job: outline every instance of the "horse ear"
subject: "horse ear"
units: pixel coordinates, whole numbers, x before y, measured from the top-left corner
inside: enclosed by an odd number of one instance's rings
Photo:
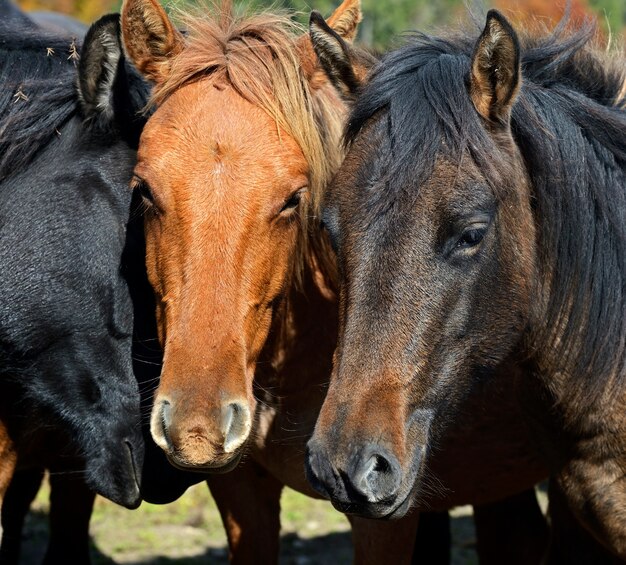
[[[358,25],[362,18],[361,5],[361,0],[344,0],[328,19],[328,24],[340,37],[346,41],[351,42],[355,39],[357,33]]]
[[[311,12],[309,27],[309,34],[313,48],[322,67],[327,76],[343,98],[348,101],[353,101],[360,86],[364,81],[369,69],[376,62],[375,58],[362,50],[355,48],[345,41],[341,34],[330,26],[331,17],[327,23],[318,12]]]
[[[343,0],[342,4],[338,7],[328,19],[328,23],[330,27],[343,42],[351,42],[356,36],[358,25],[362,17],[360,0]],[[320,67],[320,63],[312,45],[310,34],[305,34],[298,39],[297,46],[300,52],[300,58],[303,72],[305,76],[313,86],[323,84],[327,82],[326,74]]]
[[[479,114],[488,121],[502,125],[508,125],[510,117],[510,111],[520,87],[520,52],[518,39],[514,30],[507,20],[497,10],[490,10],[487,15],[486,25],[476,44],[472,58],[471,64],[469,93],[473,103]]]
[[[184,48],[184,39],[181,33],[174,27],[166,13],[157,0],[124,0],[122,8],[122,35],[125,49],[130,59],[138,70],[148,79],[158,84],[166,79],[170,71],[171,59]]]
[[[101,18],[89,28],[84,41],[78,67],[78,93],[80,106],[85,119],[99,117],[106,121],[112,121],[115,113],[114,104],[114,88],[123,54],[120,38],[120,19],[118,14],[111,14]]]

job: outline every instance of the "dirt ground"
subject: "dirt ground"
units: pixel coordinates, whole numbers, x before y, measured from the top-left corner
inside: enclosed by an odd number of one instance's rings
[[[100,498],[97,501],[91,525],[93,565],[131,564],[138,565],[187,565],[210,564],[221,565],[227,563],[226,539],[217,509],[204,484],[190,488],[176,503],[160,506],[143,503],[139,509],[132,511],[126,510]],[[281,520],[283,524],[280,565],[341,565],[351,563],[351,543],[348,523],[345,517],[334,510],[328,502],[309,499],[291,490],[286,490],[283,495]],[[22,565],[38,565],[43,557],[47,536],[48,487],[44,485],[35,502],[25,525]],[[470,507],[461,507],[452,512],[453,544],[453,565],[472,565],[477,563],[474,547],[474,530]]]

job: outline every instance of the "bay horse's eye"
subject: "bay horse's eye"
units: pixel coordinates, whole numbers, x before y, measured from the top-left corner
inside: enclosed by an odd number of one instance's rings
[[[481,242],[485,235],[487,230],[487,225],[483,226],[473,226],[464,230],[456,245],[457,248],[465,249],[473,247],[477,245]]]
[[[302,199],[302,196],[306,189],[302,188],[304,189],[300,189],[291,195],[285,202],[283,206],[280,211],[281,214],[292,210],[298,207]]]

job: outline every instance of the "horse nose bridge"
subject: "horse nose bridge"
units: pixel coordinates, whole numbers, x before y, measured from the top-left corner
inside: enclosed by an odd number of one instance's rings
[[[375,375],[356,374],[356,378],[344,379],[338,382],[331,381],[331,386],[319,415],[314,436],[322,443],[336,446],[347,453],[357,444],[369,441],[382,442],[400,455],[403,451],[402,447],[406,439],[406,424],[409,418],[407,389],[398,385],[397,379],[387,374],[380,373]]]
[[[220,332],[212,328],[207,328],[205,323],[200,333],[207,335],[198,338],[193,331],[191,337],[180,335],[167,341],[165,347],[163,363],[158,390],[159,394],[176,397],[181,396],[192,397],[201,396],[206,399],[251,394],[252,383],[247,379],[245,348],[240,338],[234,333]]]

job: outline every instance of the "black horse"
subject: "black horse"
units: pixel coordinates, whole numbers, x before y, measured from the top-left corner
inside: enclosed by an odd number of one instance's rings
[[[553,32],[518,34],[500,13],[491,11],[482,32],[443,38],[417,34],[411,44],[386,55],[365,81],[350,48],[313,18],[311,25],[312,39],[326,69],[347,97],[355,99],[345,136],[349,152],[327,196],[324,220],[338,251],[343,280],[341,295],[342,325],[330,388],[309,446],[308,475],[317,489],[337,505],[371,517],[403,516],[419,492],[433,449],[454,423],[466,426],[481,415],[458,412],[470,392],[488,381],[515,388],[526,404],[527,420],[553,476],[551,490],[582,527],[579,534],[560,537],[566,563],[612,561],[614,555],[590,558],[567,549],[585,536],[602,542],[612,553],[626,559],[626,422],[624,418],[626,381],[626,78],[624,58],[593,47],[591,25],[572,31],[564,22]]]
[[[129,289],[121,268],[131,196],[128,183],[144,118],[140,113],[147,101],[148,87],[124,60],[119,39],[119,16],[105,16],[90,28],[79,56],[78,46],[70,40],[41,35],[26,22],[22,27],[13,20],[0,21],[0,287],[0,412],[3,479],[17,470],[50,468],[55,482],[98,493],[132,509],[140,503],[139,488],[144,449],[140,426],[139,391],[131,368],[132,308]],[[7,517],[6,508],[24,496],[18,484],[5,495],[2,524]],[[3,560],[16,549],[10,538],[17,528],[4,528]],[[28,484],[39,486],[32,478],[22,475]],[[67,559],[70,548],[58,545]],[[54,551],[47,556],[54,562]]]

